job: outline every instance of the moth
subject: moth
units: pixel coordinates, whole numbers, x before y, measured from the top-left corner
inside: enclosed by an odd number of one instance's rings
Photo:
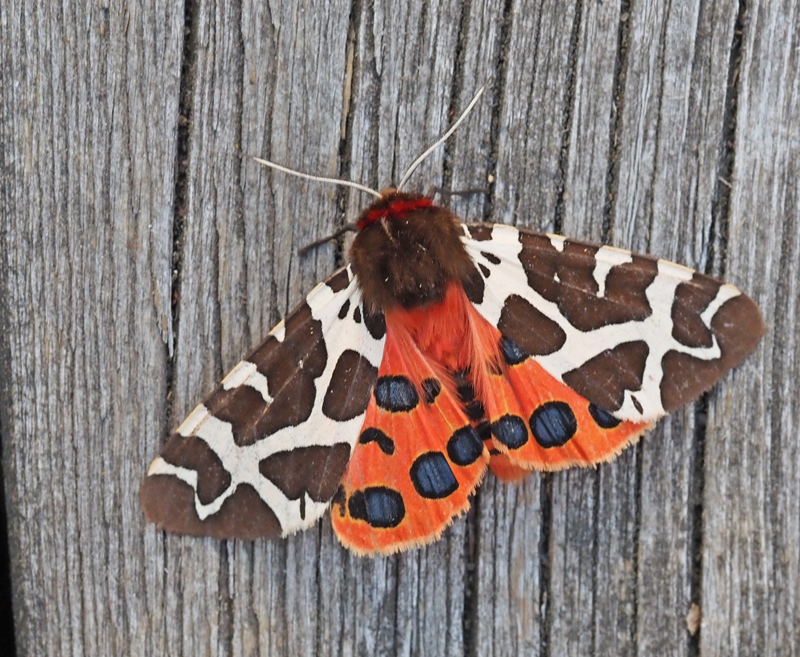
[[[284,537],[314,524],[329,509],[337,539],[357,554],[391,553],[433,541],[465,510],[488,468],[504,481],[518,481],[533,471],[592,465],[611,460],[666,414],[698,397],[751,352],[766,329],[756,304],[735,287],[677,264],[630,252],[497,224],[468,224],[427,197],[399,191],[402,184],[381,193],[360,215],[348,265],[315,287],[181,424],[150,467],[141,487],[141,502],[146,518],[168,532],[244,540]]]

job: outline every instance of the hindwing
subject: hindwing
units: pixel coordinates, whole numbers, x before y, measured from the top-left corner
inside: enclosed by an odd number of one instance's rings
[[[403,328],[391,323],[391,315],[387,314],[387,336],[383,358],[362,429],[331,511],[334,530],[342,544],[358,553],[390,553],[436,540],[457,515],[467,510],[470,496],[482,479],[489,457],[488,451],[470,423],[443,369],[422,352]]]

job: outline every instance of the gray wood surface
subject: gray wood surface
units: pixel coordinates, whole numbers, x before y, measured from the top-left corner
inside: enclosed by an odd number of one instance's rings
[[[18,653],[28,655],[800,655],[800,330],[800,40],[799,0],[701,2],[508,0],[243,2],[49,3],[0,1],[0,421]],[[761,306],[770,331],[750,358],[698,403],[662,421],[640,444],[600,468],[530,477],[517,487],[487,477],[470,512],[429,547],[386,558],[356,558],[339,547],[328,522],[282,542],[229,543],[163,535],[144,523],[138,504],[139,480],[167,434],[231,366],[344,257],[345,244],[329,244],[300,259],[296,249],[355,217],[365,196],[268,172],[241,156],[254,153],[305,171],[386,187],[446,127],[486,80],[488,92],[458,134],[421,167],[410,187],[489,187],[492,194],[455,200],[451,205],[467,220],[501,221],[652,253],[723,277],[747,291]],[[686,629],[692,604],[702,612],[699,632]]]

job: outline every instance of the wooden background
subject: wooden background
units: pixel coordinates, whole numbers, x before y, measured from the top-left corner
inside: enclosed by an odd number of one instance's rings
[[[800,0],[603,0],[416,0],[282,1],[147,0],[143,3],[0,0],[0,372],[2,448],[17,650],[26,655],[799,655],[800,644],[800,405],[796,385],[800,372],[800,33]],[[411,188],[491,186],[491,195],[453,204],[465,219],[507,222],[652,253],[722,276],[750,293],[762,307],[770,331],[747,362],[695,405],[663,421],[645,440],[608,466],[530,478],[518,488],[486,478],[471,512],[430,547],[388,558],[358,559],[339,547],[326,518],[317,528],[282,542],[228,543],[163,535],[144,523],[137,501],[140,478],[170,431],[232,365],[345,256],[334,243],[298,259],[296,249],[353,218],[366,196],[270,173],[241,156],[256,153],[299,169],[385,187],[440,133],[487,79],[489,90],[462,130],[413,177]],[[702,610],[700,631],[686,629],[692,604]]]

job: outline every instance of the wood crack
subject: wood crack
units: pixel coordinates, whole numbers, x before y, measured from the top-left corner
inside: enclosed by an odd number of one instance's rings
[[[602,240],[604,244],[610,243],[614,228],[615,220],[615,201],[617,194],[619,182],[619,152],[622,141],[623,121],[623,116],[625,105],[625,93],[628,64],[628,53],[630,34],[630,0],[620,0],[620,15],[617,33],[617,55],[614,68],[611,112],[609,118],[608,168],[605,185],[606,191],[601,230]]]

